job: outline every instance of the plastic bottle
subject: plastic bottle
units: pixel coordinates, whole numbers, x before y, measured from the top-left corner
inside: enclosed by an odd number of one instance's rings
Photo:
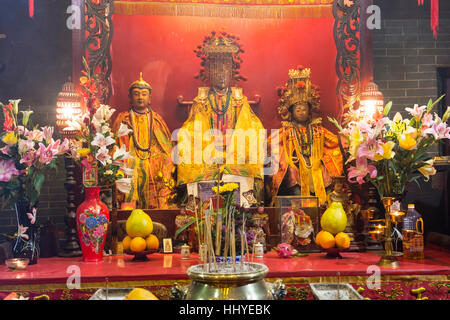
[[[414,204],[408,204],[408,209],[404,219],[403,220],[403,244],[404,258],[409,259],[424,259],[424,252],[423,229],[423,220],[421,215],[415,208]]]

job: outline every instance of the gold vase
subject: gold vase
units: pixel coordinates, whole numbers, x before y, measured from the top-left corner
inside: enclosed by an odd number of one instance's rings
[[[395,197],[382,197],[382,201],[385,211],[385,226],[384,230],[385,250],[380,259],[378,263],[379,266],[394,268],[399,267],[400,263],[397,258],[403,254],[393,251],[393,246],[392,231],[393,233],[392,224],[393,222],[391,214],[391,207],[396,199]]]

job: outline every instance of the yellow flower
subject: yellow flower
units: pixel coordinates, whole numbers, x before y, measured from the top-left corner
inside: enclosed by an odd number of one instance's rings
[[[14,132],[12,131],[5,135],[2,140],[3,142],[9,145],[13,145],[17,143],[18,141],[18,140]]]
[[[90,153],[90,149],[88,148],[84,148],[76,150],[78,154],[79,154],[81,158],[87,157]]]
[[[16,138],[14,131],[10,132],[6,135],[3,137],[2,141],[7,144],[9,145],[13,145],[17,143],[17,136]]]
[[[382,146],[384,150],[383,155],[376,154],[374,157],[374,160],[377,161],[384,159],[392,159],[396,153],[391,150],[394,148],[395,144],[393,141],[389,141],[387,142],[382,144]]]
[[[434,161],[435,160],[431,159],[425,162],[428,163],[422,167],[418,169],[421,174],[425,176],[425,181],[428,181],[431,175],[437,174],[436,173],[436,169],[432,166],[434,165]]]
[[[123,178],[125,176],[123,171],[119,169],[116,174],[116,177],[121,178]]]
[[[239,185],[236,183],[228,183],[221,186],[219,188],[219,193],[221,194],[227,192],[231,192],[239,188]],[[212,187],[212,191],[215,193],[217,193],[217,187]]]
[[[362,137],[358,128],[354,128],[354,129],[351,133],[349,139],[350,137],[350,146],[349,150],[351,157],[351,159],[356,159],[356,154],[359,147],[363,141],[363,137]]]
[[[411,150],[415,148],[416,148],[417,142],[410,134],[402,134],[398,136],[398,139],[400,147],[406,150]]]

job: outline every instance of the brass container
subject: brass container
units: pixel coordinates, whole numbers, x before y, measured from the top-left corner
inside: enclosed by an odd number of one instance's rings
[[[245,263],[252,270],[239,272],[210,272],[202,271],[204,265],[196,265],[192,266],[187,270],[187,274],[193,282],[187,287],[182,287],[176,284],[171,288],[170,298],[173,300],[274,300],[283,299],[287,293],[284,285],[278,280],[271,285],[266,283],[264,279],[268,272],[267,266],[257,263]]]

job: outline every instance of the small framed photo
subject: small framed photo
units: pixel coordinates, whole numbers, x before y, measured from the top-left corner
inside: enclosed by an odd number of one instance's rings
[[[279,228],[280,236],[280,243],[287,243],[291,245],[300,252],[318,252],[320,251],[319,247],[315,244],[315,236],[320,230],[320,217],[319,202],[317,197],[285,196],[278,196],[276,199],[276,210],[280,220]]]
[[[172,239],[170,238],[164,238],[163,241],[163,252],[166,253],[173,253],[172,243]]]

